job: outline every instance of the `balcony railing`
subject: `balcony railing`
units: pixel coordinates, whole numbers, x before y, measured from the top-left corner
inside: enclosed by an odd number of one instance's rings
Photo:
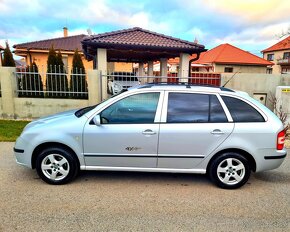
[[[290,58],[286,58],[288,59],[281,59],[277,60],[277,64],[282,65],[289,65],[290,63]]]

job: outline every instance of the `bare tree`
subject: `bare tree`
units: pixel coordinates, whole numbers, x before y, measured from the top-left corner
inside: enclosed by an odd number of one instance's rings
[[[275,95],[271,92],[270,91],[270,95],[269,100],[273,105],[274,112],[281,121],[283,124],[286,135],[285,134],[286,138],[289,138],[290,136],[290,125],[287,121],[288,117],[287,113],[285,112],[282,106],[283,105],[278,106],[278,100]]]
[[[282,29],[281,33],[277,34],[276,35],[277,39],[280,39],[290,35],[290,26],[287,27],[289,28],[285,31]]]

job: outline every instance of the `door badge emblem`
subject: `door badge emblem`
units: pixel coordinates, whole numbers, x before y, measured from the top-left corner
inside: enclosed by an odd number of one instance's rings
[[[126,147],[125,149],[128,151],[136,151],[141,149],[141,147]]]

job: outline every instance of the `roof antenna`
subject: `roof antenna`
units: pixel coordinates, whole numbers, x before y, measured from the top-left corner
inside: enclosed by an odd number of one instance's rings
[[[234,77],[238,72],[239,74],[239,72],[241,68],[239,68],[238,71],[237,71],[232,75],[228,81],[226,81],[226,83],[221,87],[225,87]]]
[[[92,35],[92,31],[89,27],[87,30],[88,35],[91,36]]]

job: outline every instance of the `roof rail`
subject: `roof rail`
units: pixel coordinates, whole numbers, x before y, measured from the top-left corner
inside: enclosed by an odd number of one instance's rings
[[[171,83],[165,82],[149,82],[151,83],[147,83],[139,87],[140,88],[150,88],[154,86],[185,86],[187,88],[191,88],[192,86],[199,87],[205,87],[218,88],[223,91],[234,92],[236,92],[233,90],[228,88],[216,86],[217,85],[203,84],[196,84],[184,82]]]

